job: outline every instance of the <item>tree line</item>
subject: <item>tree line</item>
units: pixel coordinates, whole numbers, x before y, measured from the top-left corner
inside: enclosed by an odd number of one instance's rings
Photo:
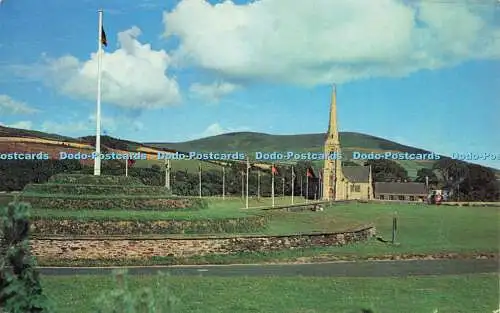
[[[444,158],[435,162],[432,168],[422,168],[418,170],[415,182],[428,183],[431,188],[440,189],[448,189],[452,191],[453,196],[465,201],[494,201],[500,199],[500,186],[493,170],[482,166]],[[27,183],[42,183],[47,182],[48,178],[59,173],[80,173],[93,174],[93,167],[84,166],[76,160],[9,160],[0,162],[0,191],[21,191]],[[318,170],[310,161],[299,161],[293,167],[295,175],[294,184],[294,195],[318,194]],[[373,182],[412,182],[407,172],[399,163],[389,160],[369,160],[364,164],[372,167]],[[170,185],[174,194],[190,196],[199,196],[199,174],[191,172],[186,169],[171,170]],[[225,193],[229,196],[237,196],[246,193],[246,165],[235,163],[225,168]],[[202,196],[217,196],[222,194],[223,173],[221,169],[202,169],[201,174]],[[154,186],[163,186],[165,182],[165,170],[156,164],[149,168],[129,167],[128,175],[140,178],[144,184]],[[259,172],[251,168],[249,178],[249,195],[260,195],[265,197],[271,195],[271,174],[268,170]],[[292,166],[277,164],[274,187],[275,196],[290,196],[292,193]],[[102,161],[102,175],[124,175],[125,171],[123,162],[116,160]],[[342,165],[358,166],[355,162],[345,161]],[[308,177],[306,173],[309,167],[314,177]]]

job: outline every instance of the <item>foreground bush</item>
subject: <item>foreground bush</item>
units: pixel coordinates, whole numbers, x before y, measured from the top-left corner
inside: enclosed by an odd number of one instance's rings
[[[24,203],[11,203],[6,207],[1,209],[0,224],[0,306],[1,312],[14,313],[44,313],[48,312],[48,299],[43,295],[38,273],[35,268],[36,267],[35,260],[30,254],[30,248],[28,239],[29,233],[29,205]]]
[[[116,282],[116,286],[114,290],[103,292],[96,302],[97,313],[173,313],[177,302],[175,297],[170,292],[165,274],[160,272],[153,286],[133,291],[130,287],[128,280],[128,276],[126,271],[118,271],[114,273]]]

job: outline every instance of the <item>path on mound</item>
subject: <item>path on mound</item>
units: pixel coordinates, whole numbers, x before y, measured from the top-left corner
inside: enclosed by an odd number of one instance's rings
[[[247,276],[279,276],[283,277],[298,276],[335,277],[393,277],[439,275],[475,274],[480,273],[499,273],[499,261],[494,259],[473,259],[465,260],[421,260],[399,261],[370,261],[300,264],[231,265],[183,266],[126,267],[107,268],[71,267],[58,268],[52,267],[40,267],[41,275],[109,275],[115,269],[127,269],[131,275],[150,275],[155,274],[159,271],[168,273],[177,276],[215,276],[224,277]]]

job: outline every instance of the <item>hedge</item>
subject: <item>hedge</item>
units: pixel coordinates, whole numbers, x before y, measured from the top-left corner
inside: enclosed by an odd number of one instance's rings
[[[31,234],[35,236],[90,236],[147,235],[178,234],[210,234],[233,233],[249,233],[261,231],[266,228],[268,218],[261,216],[251,216],[249,217],[222,219],[188,220],[177,220],[147,221],[131,220],[127,221],[97,220],[57,219],[32,218],[31,225]]]
[[[77,195],[171,195],[170,190],[164,187],[154,186],[139,186],[127,185],[123,186],[119,185],[71,184],[57,184],[50,183],[46,184],[28,184],[23,191],[24,194],[54,194]]]
[[[56,174],[48,179],[48,182],[54,184],[80,184],[103,185],[116,185],[139,186],[145,186],[138,177],[122,176],[100,175],[98,176],[94,175],[82,174]]]
[[[102,196],[98,197],[84,196],[34,196],[20,195],[19,200],[24,202],[28,202],[35,208],[40,209],[44,208],[48,209],[69,210],[149,210],[170,211],[187,209],[192,210],[208,209],[208,204],[205,200],[197,198],[175,197],[167,197],[149,196],[145,197],[127,196]]]

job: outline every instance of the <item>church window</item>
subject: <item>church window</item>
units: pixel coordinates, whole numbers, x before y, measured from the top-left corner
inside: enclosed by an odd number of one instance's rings
[[[398,197],[400,201],[404,201],[405,200],[405,196],[403,195],[399,195]]]

